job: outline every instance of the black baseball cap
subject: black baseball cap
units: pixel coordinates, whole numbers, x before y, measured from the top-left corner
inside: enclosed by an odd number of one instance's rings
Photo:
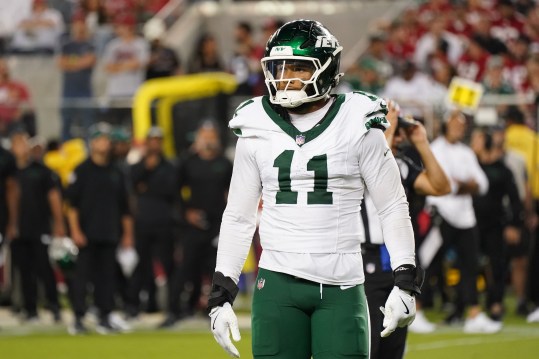
[[[398,127],[403,128],[408,128],[416,126],[417,124],[415,120],[406,118],[399,116],[398,119]]]

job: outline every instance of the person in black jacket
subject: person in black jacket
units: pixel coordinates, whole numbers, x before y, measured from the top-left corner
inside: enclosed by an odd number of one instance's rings
[[[220,138],[216,123],[205,121],[198,129],[192,151],[180,164],[178,187],[181,191],[182,207],[184,222],[181,233],[181,246],[183,250],[183,260],[176,269],[171,290],[171,306],[167,317],[160,327],[165,328],[173,326],[178,320],[190,315],[195,311],[201,291],[201,283],[204,274],[211,275],[215,266],[217,250],[215,241],[219,233],[221,220],[226,204],[226,200],[232,173],[232,163],[222,153]],[[178,305],[178,300],[187,283],[191,283],[193,288],[188,301],[182,306]]]
[[[122,171],[110,163],[110,126],[105,123],[98,123],[90,130],[90,157],[76,168],[70,179],[67,196],[69,206],[68,221],[72,239],[79,248],[79,252],[73,280],[71,284],[71,297],[75,320],[74,325],[69,327],[70,334],[82,334],[87,331],[82,322],[86,309],[87,284],[92,279],[94,291],[94,302],[99,311],[99,321],[96,331],[101,334],[106,334],[114,330],[109,321],[109,315],[114,305],[116,251],[118,246],[129,247],[133,245],[133,224],[129,209],[126,182]]]
[[[18,169],[16,176],[21,192],[18,209],[18,235],[11,243],[13,259],[19,269],[21,281],[24,307],[27,321],[38,320],[37,305],[37,279],[42,280],[49,307],[56,322],[60,320],[59,304],[55,278],[48,256],[48,246],[51,240],[51,236],[65,236],[65,230],[62,213],[61,185],[56,174],[40,162],[32,159],[30,153],[29,134],[21,130],[11,135],[12,150],[15,156]]]
[[[479,162],[489,181],[489,190],[484,196],[475,196],[473,203],[479,229],[481,250],[488,260],[488,264],[486,268],[487,302],[491,317],[496,320],[501,320],[504,311],[503,302],[508,274],[509,253],[508,246],[519,243],[521,239],[521,229],[523,225],[524,215],[523,204],[520,199],[513,174],[504,162],[503,141],[493,141],[493,133],[496,129],[486,129],[475,130],[472,139],[472,147],[478,158]],[[506,198],[509,206],[505,206]]]
[[[136,316],[140,309],[140,290],[145,289],[151,297],[154,288],[153,260],[157,259],[163,267],[168,278],[168,285],[172,283],[171,278],[173,266],[174,240],[174,213],[179,202],[177,184],[177,171],[174,165],[164,157],[162,148],[163,142],[163,131],[157,127],[152,127],[148,133],[146,141],[146,153],[140,161],[132,166],[130,171],[132,187],[136,197],[135,214],[135,245],[139,258],[139,262],[132,279],[132,287],[129,295],[133,301],[127,315]],[[149,303],[155,300],[149,299]]]

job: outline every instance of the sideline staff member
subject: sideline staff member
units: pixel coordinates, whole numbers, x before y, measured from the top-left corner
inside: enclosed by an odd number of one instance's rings
[[[68,329],[71,334],[84,334],[87,330],[81,322],[86,310],[87,282],[92,278],[94,286],[94,301],[99,311],[99,322],[96,330],[103,335],[115,330],[109,322],[108,317],[113,308],[114,283],[116,264],[116,251],[118,244],[128,247],[133,245],[133,222],[128,210],[128,195],[122,171],[110,163],[111,142],[110,137],[110,126],[105,123],[98,123],[90,130],[90,157],[76,168],[67,191],[67,196],[70,207],[68,211],[68,222],[73,240],[80,250],[71,289],[71,297],[75,318],[74,325]]]

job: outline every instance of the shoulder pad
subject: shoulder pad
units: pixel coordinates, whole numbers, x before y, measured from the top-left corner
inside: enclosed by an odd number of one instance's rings
[[[254,103],[254,99],[249,99],[243,102],[239,105],[238,106],[234,112],[233,118],[237,116],[239,111],[243,109],[245,107],[253,103]]]
[[[387,104],[385,100],[373,94],[367,92],[359,91],[354,91],[353,94],[358,97],[358,100],[361,101],[361,106],[367,109],[364,116],[364,124],[367,130],[369,130],[372,128],[378,128],[383,130],[387,129],[390,125],[385,117],[388,113],[388,109]]]
[[[257,137],[263,132],[279,129],[265,111],[262,103],[263,97],[256,97],[243,102],[239,105],[234,113],[233,117],[229,122],[229,127],[237,137]]]

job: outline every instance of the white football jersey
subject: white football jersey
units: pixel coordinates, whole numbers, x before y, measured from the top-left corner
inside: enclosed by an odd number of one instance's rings
[[[322,283],[347,285],[361,283],[363,279],[360,250],[363,233],[359,211],[365,185],[380,195],[372,197],[379,208],[398,223],[400,219],[409,220],[408,209],[397,166],[381,131],[368,131],[373,127],[385,128],[389,125],[385,117],[388,108],[383,100],[371,94],[359,92],[336,96],[322,120],[309,130],[301,132],[277,112],[266,97],[255,98],[240,105],[229,125],[239,138],[228,206],[223,217],[216,270],[236,279],[237,268],[231,269],[233,261],[226,257],[238,257],[238,250],[230,243],[243,240],[254,229],[253,218],[250,212],[254,210],[252,203],[257,194],[262,195],[263,207],[259,231],[263,251],[260,266]],[[366,145],[365,137],[370,137],[375,146]],[[412,238],[411,230],[403,235]],[[318,264],[325,268],[321,273]],[[413,247],[411,253],[413,263]]]
[[[359,145],[361,137],[368,131],[363,120],[368,113],[377,112],[380,122],[385,121],[385,103],[378,98],[371,99],[364,95],[353,94],[338,96],[322,122],[310,130],[302,133],[276,113],[265,98],[260,97],[238,111],[236,116],[230,123],[230,127],[242,129],[242,136],[256,137],[252,147],[261,173],[263,208],[259,231],[263,249],[289,252],[330,253],[352,253],[360,251],[360,228],[358,212],[364,188],[363,180],[359,168]],[[246,122],[256,122],[257,127],[250,132]]]

